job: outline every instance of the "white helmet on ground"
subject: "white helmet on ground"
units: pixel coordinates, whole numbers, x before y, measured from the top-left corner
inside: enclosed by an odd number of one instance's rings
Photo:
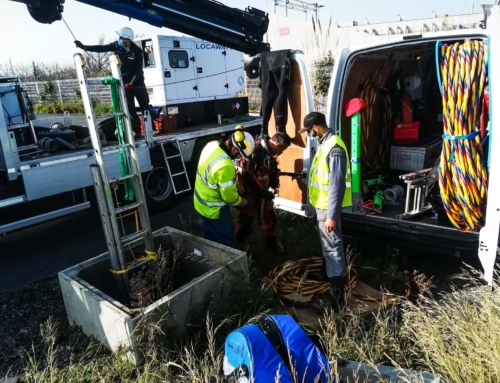
[[[231,135],[231,140],[232,144],[237,148],[239,152],[244,158],[248,159],[253,152],[255,147],[255,143],[254,139],[250,133],[241,131],[237,126],[237,131]]]
[[[125,27],[118,30],[117,33],[119,36],[130,40],[133,40],[134,36],[134,33],[132,29],[128,27]]]

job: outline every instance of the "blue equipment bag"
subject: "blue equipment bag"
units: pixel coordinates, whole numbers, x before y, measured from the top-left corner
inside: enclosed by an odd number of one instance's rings
[[[328,383],[329,365],[325,356],[293,318],[287,315],[270,315],[256,325],[252,324],[244,326],[230,333],[226,339],[225,345],[224,374],[227,378],[230,374],[235,382],[270,383],[275,382],[278,373],[280,383],[294,383],[292,374],[296,374],[296,381],[303,383]]]

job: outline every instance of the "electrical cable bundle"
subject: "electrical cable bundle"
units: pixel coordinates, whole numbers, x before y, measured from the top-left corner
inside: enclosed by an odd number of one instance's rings
[[[314,274],[321,273],[322,265],[322,257],[313,257],[311,258],[304,258],[296,261],[291,260],[271,270],[268,275],[268,280],[275,292],[280,295],[284,295],[296,293],[305,296],[316,294],[325,294],[329,293],[330,283],[314,278]],[[350,267],[348,271],[347,279],[345,289],[350,294],[360,300],[376,302],[383,304],[393,303],[402,297],[390,294],[385,294],[383,298],[376,298],[359,294],[352,290],[356,284],[357,274],[354,268]],[[410,288],[406,282],[406,289],[404,297],[408,298],[410,294]],[[280,302],[283,303],[280,298]]]
[[[476,41],[466,41],[462,44],[444,45],[438,41],[436,48],[436,61],[443,106],[443,123],[444,127],[443,144],[439,168],[439,186],[444,207],[451,222],[456,228],[465,231],[477,231],[482,225],[487,195],[488,174],[480,135],[480,125],[484,91],[487,82],[488,48],[486,42]]]

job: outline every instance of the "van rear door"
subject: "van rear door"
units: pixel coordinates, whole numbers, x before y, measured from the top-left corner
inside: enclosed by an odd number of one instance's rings
[[[494,85],[500,86],[500,72],[493,68],[500,68],[500,49],[494,48],[499,46],[500,42],[500,6],[493,6],[491,9],[491,15],[487,20],[487,27],[489,34],[488,46],[489,48],[489,66],[488,70],[490,102],[490,125],[489,127],[490,135],[488,197],[485,222],[485,226],[481,229],[479,237],[479,258],[484,270],[484,278],[491,286],[493,283],[494,269],[499,246],[500,216],[500,143],[500,94],[494,94]]]
[[[301,135],[297,132],[302,128],[304,116],[314,110],[312,89],[308,71],[302,53],[293,51],[291,55],[291,76],[288,91],[288,119],[286,130],[292,141],[292,145],[279,158],[279,167],[281,172],[300,174],[308,174],[312,159],[314,155],[316,146],[311,142],[306,133]],[[275,206],[280,209],[300,215],[310,217],[315,215],[314,208],[310,205],[307,193],[307,178],[303,179],[289,176],[281,176],[279,192],[275,201]],[[269,125],[269,136],[272,137],[276,130],[273,111]]]

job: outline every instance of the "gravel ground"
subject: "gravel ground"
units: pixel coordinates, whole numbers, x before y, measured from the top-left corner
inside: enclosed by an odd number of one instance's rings
[[[51,318],[53,323],[58,323],[55,341],[57,348],[59,367],[67,366],[72,361],[85,358],[87,348],[91,341],[78,330],[69,326],[57,278],[54,273],[50,277],[4,292],[0,299],[0,377],[21,374],[25,365],[29,362],[29,356],[35,356],[38,367],[43,367],[47,357],[47,340],[41,334],[41,328]],[[433,277],[430,287],[437,297],[440,292],[450,291],[452,285],[460,286],[460,281],[456,279],[462,272],[463,262],[457,258],[440,257],[430,254],[408,250],[404,250],[395,256],[380,244],[377,249],[371,248],[355,258],[359,279],[376,289],[386,289],[391,292],[402,294],[404,287],[402,280],[406,274],[412,279],[416,276],[425,280],[429,277]],[[257,227],[249,240],[248,252],[252,259],[252,267],[258,270],[257,274],[261,278],[266,275],[270,269],[290,259],[296,259],[314,255],[320,250],[313,224],[307,219],[291,219],[289,215],[280,215],[280,225],[287,253],[283,254],[268,253],[263,248],[263,240],[261,229]],[[177,210],[181,206],[176,206],[169,212],[152,217],[153,226],[165,226],[165,221],[172,221],[182,213],[186,219],[187,212]],[[199,222],[193,220],[188,226],[179,228],[199,234]],[[415,283],[411,283],[411,299],[415,299],[418,292]],[[306,237],[315,238],[314,242],[302,240]],[[102,354],[108,351],[101,349]]]
[[[91,340],[83,335],[78,329],[69,326],[57,277],[54,276],[36,283],[28,285],[5,294],[0,297],[0,311],[2,326],[0,326],[0,377],[19,375],[22,371],[22,367],[29,363],[30,358],[34,358],[40,368],[45,365],[49,339],[41,336],[41,328],[51,318],[56,327],[55,345],[57,346],[59,360],[64,365],[70,364],[70,358],[80,358],[84,353]]]

